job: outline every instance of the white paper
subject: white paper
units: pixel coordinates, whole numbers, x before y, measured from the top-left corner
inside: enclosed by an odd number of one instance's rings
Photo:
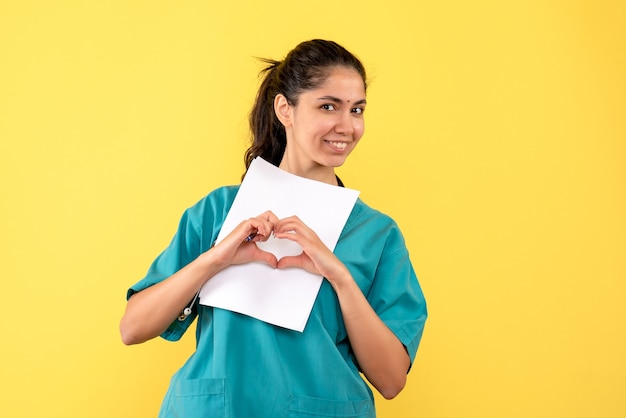
[[[217,244],[241,222],[270,210],[280,219],[296,215],[319,236],[321,240],[329,249],[333,250],[358,197],[358,191],[331,185],[289,174],[258,157],[252,161],[216,241]],[[200,304],[238,312],[278,326],[303,332],[323,279],[300,268],[275,269],[263,263],[257,262],[243,265],[230,266],[207,281],[200,292]],[[264,250],[272,253],[279,259],[287,255],[299,255],[302,251],[298,244],[288,240],[271,237],[266,243],[256,243]]]

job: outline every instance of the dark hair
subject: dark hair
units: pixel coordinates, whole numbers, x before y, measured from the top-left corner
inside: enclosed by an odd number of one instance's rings
[[[291,105],[297,105],[300,94],[305,91],[317,88],[325,81],[332,67],[345,67],[352,68],[360,74],[366,87],[366,75],[364,67],[358,58],[338,44],[332,41],[316,39],[300,43],[281,61],[266,59],[260,60],[268,65],[259,73],[264,76],[250,114],[249,121],[252,134],[252,143],[244,155],[246,171],[253,159],[258,156],[277,166],[280,164],[286,147],[286,136],[285,129],[276,116],[274,109],[274,100],[277,94],[283,94]]]

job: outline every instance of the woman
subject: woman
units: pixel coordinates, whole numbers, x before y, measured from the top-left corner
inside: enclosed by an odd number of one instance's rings
[[[239,187],[233,186],[218,188],[185,212],[172,243],[154,262],[145,278],[128,290],[128,303],[120,327],[124,344],[140,343],[158,336],[177,341],[197,315],[197,350],[173,378],[159,414],[164,417],[299,417],[326,416],[375,417],[373,395],[359,372],[388,400],[396,396],[404,386],[421,337],[426,316],[426,306],[402,236],[394,221],[358,200],[332,253],[311,229],[295,216],[280,220],[270,211],[240,223],[224,240],[212,247]],[[332,41],[314,40],[301,43],[281,61],[269,61],[250,118],[253,142],[246,154],[246,168],[257,155],[289,173],[342,187],[333,169],[342,165],[363,136],[366,84],[365,70],[357,57]],[[325,277],[303,333],[287,330],[237,313],[198,304],[195,295],[205,282],[228,266],[259,261],[276,268],[300,268]],[[267,240],[272,233],[276,238],[294,241],[303,248],[302,254],[279,259],[257,247],[256,242]]]

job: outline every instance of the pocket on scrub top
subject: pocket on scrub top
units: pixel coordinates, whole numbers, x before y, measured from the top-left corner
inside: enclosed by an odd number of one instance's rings
[[[225,379],[190,379],[188,380],[178,380],[173,385],[166,415],[168,417],[193,418],[197,418],[209,416],[214,417],[226,417]]]
[[[357,401],[346,401],[323,399],[297,395],[293,395],[290,397],[288,418],[321,417],[361,418],[373,416],[373,403],[368,399]]]

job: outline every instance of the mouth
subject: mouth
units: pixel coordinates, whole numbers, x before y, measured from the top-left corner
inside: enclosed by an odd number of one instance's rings
[[[343,151],[348,147],[348,143],[346,142],[342,142],[325,140],[324,142],[326,143],[332,148],[338,151]]]

